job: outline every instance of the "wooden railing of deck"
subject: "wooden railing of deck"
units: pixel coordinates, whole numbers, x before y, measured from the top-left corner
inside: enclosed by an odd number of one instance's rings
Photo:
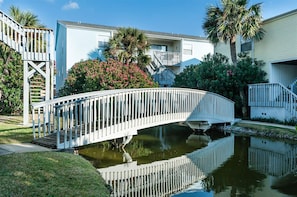
[[[23,124],[26,125],[29,123],[29,107],[30,103],[29,98],[30,86],[29,82],[32,77],[38,72],[45,80],[45,99],[48,100],[53,98],[54,92],[54,79],[53,81],[54,73],[54,62],[55,58],[54,49],[54,35],[53,30],[49,29],[41,28],[36,28],[24,27],[7,15],[0,10],[0,40],[5,44],[17,52],[21,54],[23,62],[23,83]]]
[[[24,27],[7,15],[0,10],[0,40],[7,45],[13,49],[21,54],[23,60],[42,61],[48,61],[54,58],[54,37],[53,30],[49,29],[41,28],[34,28]]]

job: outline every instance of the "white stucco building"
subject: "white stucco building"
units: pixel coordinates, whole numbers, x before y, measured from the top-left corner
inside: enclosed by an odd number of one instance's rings
[[[155,80],[159,82],[160,86],[169,86],[172,84],[175,75],[182,71],[185,66],[192,64],[197,64],[208,53],[213,53],[214,49],[213,45],[204,37],[166,33],[150,31],[143,31],[146,35],[151,46],[148,54],[151,56],[152,62],[147,68]],[[62,87],[67,76],[68,70],[76,63],[83,60],[99,58],[104,60],[103,52],[105,47],[109,40],[117,31],[117,27],[108,26],[64,21],[57,21],[56,40],[56,65],[57,69],[56,78],[56,89],[58,90]]]

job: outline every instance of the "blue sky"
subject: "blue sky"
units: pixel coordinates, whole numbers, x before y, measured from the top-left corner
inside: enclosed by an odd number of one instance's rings
[[[221,0],[0,0],[0,8],[3,12],[8,13],[9,7],[13,5],[18,7],[23,11],[30,11],[39,17],[41,23],[50,28],[55,30],[56,26],[57,20],[64,20],[87,23],[121,27],[134,27],[143,30],[147,30],[171,33],[192,35],[201,36],[205,36],[202,28],[202,24],[204,20],[207,7],[211,5],[219,5]],[[249,4],[262,3],[262,12],[263,20],[297,8],[297,0],[250,0]]]

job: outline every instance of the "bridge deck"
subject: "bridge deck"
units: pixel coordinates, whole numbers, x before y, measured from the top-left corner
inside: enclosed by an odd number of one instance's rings
[[[33,139],[32,143],[35,144],[37,144],[41,146],[53,149],[57,149],[57,134],[55,133],[51,133],[53,134],[50,134],[46,136],[41,138],[37,138]]]

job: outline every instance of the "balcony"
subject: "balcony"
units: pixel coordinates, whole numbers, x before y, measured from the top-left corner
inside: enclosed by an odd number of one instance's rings
[[[181,56],[180,58],[181,54],[178,52],[167,52],[155,51],[154,53],[155,57],[159,60],[162,65],[167,66],[179,66],[179,65],[181,61]]]

